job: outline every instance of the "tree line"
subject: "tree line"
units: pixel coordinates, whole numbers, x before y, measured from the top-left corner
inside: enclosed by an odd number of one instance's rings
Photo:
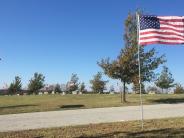
[[[58,93],[65,92],[69,94],[70,94],[74,91],[82,92],[83,93],[87,92],[86,86],[84,82],[79,83],[79,78],[76,73],[71,75],[71,79],[63,86],[58,83],[53,87],[49,89],[45,90],[42,89],[46,86],[45,83],[45,77],[43,74],[39,73],[34,73],[33,77],[30,79],[27,88],[27,94],[37,94],[41,91],[46,91],[50,92],[53,91]],[[106,83],[109,81],[104,81],[102,78],[102,73],[99,72],[95,75],[94,75],[92,80],[90,80],[91,88],[94,93],[103,93],[103,92],[105,89]],[[8,94],[12,95],[15,94],[22,94],[22,84],[21,79],[19,76],[15,76],[15,77],[14,81],[10,84],[8,90]]]
[[[57,83],[54,87],[50,87],[52,88],[45,90],[41,90],[44,88],[45,84],[44,85],[45,80],[45,76],[43,74],[39,73],[34,73],[34,75],[29,81],[28,87],[27,94],[37,94],[41,91],[47,91],[51,93],[53,91],[58,93],[65,92],[69,94],[70,94],[74,91],[82,92],[83,93],[87,92],[85,82],[79,83],[79,79],[77,75],[78,74],[72,74],[70,81],[68,81],[66,85],[61,85]],[[153,86],[149,86],[147,89],[147,92],[164,93],[164,90],[168,91],[169,88],[175,87],[174,92],[174,93],[178,94],[180,93],[184,93],[184,89],[181,84],[178,84],[174,83],[174,80],[171,73],[169,71],[168,67],[164,66],[162,71],[161,74],[157,75],[156,79],[155,80],[155,85],[158,87]],[[97,93],[102,94],[106,88],[106,84],[109,82],[107,80],[103,80],[102,77],[103,73],[99,72],[95,75],[94,75],[92,80],[90,80],[91,88],[93,93]],[[22,86],[21,79],[19,76],[15,76],[15,77],[14,81],[10,84],[8,90],[8,94],[12,95],[15,94],[22,94]],[[109,92],[115,92],[114,86],[112,84],[109,89]],[[132,89],[135,93],[138,93],[134,87],[134,85]],[[143,93],[145,93],[145,89],[143,86]],[[159,88],[162,90],[161,92],[157,89]],[[125,87],[124,89],[126,90],[129,88]]]

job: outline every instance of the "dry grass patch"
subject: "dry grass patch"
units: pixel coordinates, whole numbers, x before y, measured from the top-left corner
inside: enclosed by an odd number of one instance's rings
[[[184,118],[172,118],[168,119],[154,120],[149,120],[145,121],[145,127],[144,131],[141,131],[139,121],[123,122],[111,123],[99,124],[76,126],[57,128],[46,129],[30,130],[23,131],[11,132],[0,133],[0,137],[5,138],[109,138],[130,137],[184,137]]]

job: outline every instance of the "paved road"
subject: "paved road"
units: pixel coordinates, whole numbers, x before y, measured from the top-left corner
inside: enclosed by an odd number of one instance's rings
[[[79,125],[97,123],[111,122],[126,121],[135,120],[139,120],[140,118],[140,107],[138,106],[129,106],[127,107],[118,107],[106,108],[84,109],[75,110],[59,111],[42,112],[30,113],[17,114],[7,115],[0,115],[0,132],[9,131],[23,130],[40,128],[59,127],[64,126]],[[170,117],[179,117],[183,116],[184,118],[184,104],[159,104],[157,105],[145,105],[144,108],[144,118],[147,119],[165,118]]]

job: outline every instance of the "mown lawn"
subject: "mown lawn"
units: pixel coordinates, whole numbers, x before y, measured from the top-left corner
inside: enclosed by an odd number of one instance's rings
[[[145,123],[145,127],[143,131],[141,131],[140,127],[140,123],[137,121],[126,122],[108,123],[92,125],[73,126],[69,127],[55,128],[33,130],[31,130],[12,132],[8,132],[0,133],[0,137],[5,138],[106,138],[133,137],[148,137],[146,138],[154,137],[161,138],[159,137],[164,137],[183,138],[184,136],[184,117],[182,118],[175,118],[156,120],[146,120]]]
[[[139,105],[139,95],[134,94],[130,94],[126,96],[128,101],[127,103],[120,103],[120,95],[116,94],[117,95],[99,94],[85,94],[83,95],[64,95],[66,96],[58,95],[41,95],[19,96],[0,96],[0,115],[5,114],[21,113],[30,112],[46,111],[63,110],[69,109],[88,108],[110,107],[122,106],[135,105]],[[184,102],[184,94],[180,94],[176,95],[172,94],[159,94],[157,95],[143,95],[143,103],[146,104],[170,103],[179,103]]]

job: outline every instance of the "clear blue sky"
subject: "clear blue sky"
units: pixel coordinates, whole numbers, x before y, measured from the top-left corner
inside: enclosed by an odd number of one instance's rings
[[[149,14],[162,15],[184,15],[184,0],[164,0],[157,2],[154,0],[0,0],[0,57],[3,59],[0,63],[0,88],[6,83],[9,84],[17,74],[22,78],[24,86],[28,83],[34,72],[38,72],[43,73],[46,77],[46,83],[66,83],[69,79],[72,73],[77,73],[81,81],[83,81],[88,84],[93,75],[102,70],[98,66],[96,62],[103,58],[108,57],[115,58],[123,46],[123,24],[129,11],[134,11],[138,8],[141,8]],[[159,54],[166,54],[168,62],[166,63],[173,75],[176,81],[184,84],[184,61],[184,46],[151,45],[144,48],[149,49],[155,47]]]

